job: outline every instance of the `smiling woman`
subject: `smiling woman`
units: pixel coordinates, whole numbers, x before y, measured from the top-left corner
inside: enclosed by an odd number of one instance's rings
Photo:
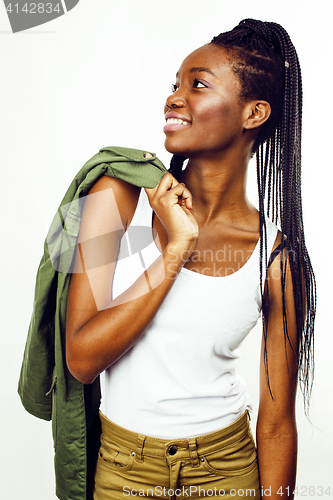
[[[67,300],[65,377],[85,384],[85,420],[90,433],[74,446],[84,446],[94,471],[93,488],[82,469],[75,474],[84,478],[88,500],[118,500],[136,494],[150,498],[193,498],[225,496],[280,499],[282,490],[290,499],[295,485],[297,436],[295,417],[295,396],[298,377],[307,403],[311,390],[315,281],[304,240],[300,188],[300,157],[302,95],[300,70],[296,51],[283,27],[276,24],[248,19],[186,56],[176,75],[176,81],[165,104],[165,147],[173,156],[170,169],[153,189],[141,180],[136,187],[125,174],[121,179],[104,175],[93,183],[84,205],[76,255]],[[260,403],[257,426],[257,446],[252,435],[248,418],[253,406],[246,390],[246,384],[236,369],[241,344],[262,314],[264,326],[260,367]],[[248,163],[255,153],[257,157],[259,212],[249,201],[245,193]],[[94,425],[91,415],[98,414],[99,402],[90,388],[98,388],[101,380],[101,408]],[[63,499],[83,500],[71,483]],[[102,430],[98,455],[98,437],[91,441],[92,429],[99,430],[100,422]],[[158,161],[147,151],[139,161]],[[66,411],[67,396],[61,400],[61,411]],[[70,426],[75,428],[75,418],[69,414]]]
[[[115,364],[111,352],[103,366],[102,441],[95,480],[95,500],[120,498],[125,484],[143,484],[144,495],[158,484],[169,488],[168,497],[175,498],[175,488],[192,485],[194,498],[199,498],[197,484],[206,495],[218,497],[217,488],[240,499],[247,490],[257,498],[264,497],[266,492],[275,500],[283,490],[292,498],[295,483],[297,435],[294,411],[297,375],[303,384],[306,404],[311,386],[311,359],[315,305],[314,278],[304,241],[300,199],[301,80],[297,54],[285,30],[277,24],[245,20],[231,32],[220,35],[188,56],[180,67],[165,106],[165,148],[174,154],[170,171],[154,190],[146,190],[153,213],[153,226],[158,236],[158,250],[150,258],[153,267],[162,255],[165,274],[164,282],[150,292],[149,300],[143,299],[140,320],[129,319],[123,324],[134,344],[129,352],[125,341],[117,339],[122,356]],[[258,456],[248,425],[247,415],[251,408],[245,384],[236,371],[239,346],[258,319],[261,309],[264,314],[259,413],[257,427]],[[256,151],[260,208],[259,213],[248,201],[245,188],[248,162]],[[131,225],[143,220],[150,225],[151,211],[144,193],[140,196]],[[111,444],[117,451],[137,458],[121,462],[107,459]],[[266,187],[268,191],[267,213],[264,204]],[[109,326],[105,347],[112,334]],[[182,166],[186,158],[188,162],[185,171]],[[155,489],[150,498],[159,496]],[[120,279],[116,268],[114,280]],[[125,293],[130,301],[130,287]]]

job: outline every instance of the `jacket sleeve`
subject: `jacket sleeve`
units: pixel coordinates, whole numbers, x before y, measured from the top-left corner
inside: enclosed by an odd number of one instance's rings
[[[47,248],[45,248],[44,254],[39,266],[37,274],[34,301],[34,306],[28,333],[19,381],[18,391],[23,405],[28,412],[39,418],[51,421],[52,401],[51,388],[54,363],[54,317],[56,301],[57,275],[51,264]]]

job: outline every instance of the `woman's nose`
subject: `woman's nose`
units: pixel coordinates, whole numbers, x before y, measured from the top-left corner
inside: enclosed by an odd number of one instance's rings
[[[176,91],[167,98],[166,103],[166,107],[169,108],[177,108],[184,107],[185,103],[185,99],[184,98],[179,92],[180,91]]]

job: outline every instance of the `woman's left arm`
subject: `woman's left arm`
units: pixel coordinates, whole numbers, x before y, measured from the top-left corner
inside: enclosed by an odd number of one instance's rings
[[[285,302],[289,341],[284,334],[282,290],[280,275],[280,257],[276,257],[268,270],[269,308],[267,327],[267,341],[266,341],[269,381],[268,385],[264,360],[264,340],[262,344],[260,368],[260,396],[256,435],[257,439],[258,459],[262,499],[268,498],[271,500],[293,498],[296,476],[297,446],[297,432],[295,414],[295,402],[297,383],[297,365],[298,341],[294,303],[293,288],[289,263],[287,269],[285,292]]]

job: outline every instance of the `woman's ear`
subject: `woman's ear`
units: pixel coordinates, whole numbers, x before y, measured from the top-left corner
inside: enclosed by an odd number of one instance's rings
[[[252,101],[247,103],[245,107],[245,120],[243,125],[244,129],[254,129],[260,126],[267,121],[271,113],[271,108],[270,104],[266,101]]]

